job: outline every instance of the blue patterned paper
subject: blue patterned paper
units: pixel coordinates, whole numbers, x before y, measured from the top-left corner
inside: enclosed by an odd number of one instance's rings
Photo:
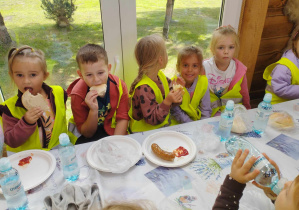
[[[153,182],[160,191],[167,197],[172,194],[176,192],[180,189],[184,188],[184,189],[188,188],[188,189],[192,188],[192,186],[191,182],[193,179],[193,177],[187,173],[187,172],[180,168],[174,168],[158,167],[153,170],[145,174],[146,177]]]
[[[280,151],[296,160],[298,160],[299,158],[299,140],[297,139],[292,138],[283,134],[281,134],[266,144]]]

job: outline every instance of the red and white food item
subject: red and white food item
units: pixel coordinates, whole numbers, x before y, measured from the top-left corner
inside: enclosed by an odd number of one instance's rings
[[[27,164],[29,164],[32,159],[33,154],[31,152],[31,155],[24,158],[20,160],[18,164],[19,166],[23,166]]]
[[[188,150],[181,146],[179,147],[172,152],[176,155],[174,156],[178,157],[185,156],[189,154]]]
[[[160,158],[168,161],[173,161],[175,157],[175,154],[173,152],[169,152],[162,149],[155,143],[154,142],[151,146],[151,148],[154,154]]]

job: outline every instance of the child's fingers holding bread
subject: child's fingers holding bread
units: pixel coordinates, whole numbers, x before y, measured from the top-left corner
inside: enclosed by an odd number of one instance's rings
[[[186,82],[185,81],[182,77],[178,76],[175,81],[173,81],[174,84],[178,84],[184,87],[185,87]]]
[[[98,104],[97,99],[98,95],[97,91],[93,90],[91,91],[89,91],[86,96],[85,98],[85,102],[90,109],[93,110],[97,110],[98,108]]]
[[[24,116],[25,121],[30,124],[35,124],[36,121],[42,116],[43,112],[43,110],[42,109],[38,107],[35,107],[31,109],[26,112]]]
[[[173,91],[178,92],[179,92],[180,95],[183,96],[185,91],[184,92],[184,87],[182,85],[178,84],[173,84]]]

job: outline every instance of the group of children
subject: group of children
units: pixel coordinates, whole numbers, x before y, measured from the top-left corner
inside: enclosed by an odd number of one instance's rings
[[[138,74],[128,91],[125,82],[110,73],[111,69],[106,52],[101,46],[94,44],[88,44],[80,48],[76,57],[79,69],[76,71],[80,78],[71,83],[66,92],[59,86],[49,86],[44,82],[48,76],[45,57],[43,52],[28,46],[10,49],[8,57],[9,74],[18,88],[18,94],[0,105],[0,112],[7,150],[15,152],[31,149],[44,149],[48,150],[58,145],[58,134],[67,132],[66,113],[66,102],[68,95],[71,99],[71,106],[73,117],[69,121],[69,134],[72,138],[72,142],[78,144],[96,140],[111,135],[125,135],[131,133],[144,131],[207,118],[219,115],[224,108],[228,100],[243,104],[247,109],[251,109],[246,74],[247,67],[235,58],[239,49],[238,37],[232,26],[223,26],[216,29],[212,35],[210,47],[213,57],[204,61],[201,49],[194,46],[185,47],[179,51],[176,66],[178,74],[172,80],[164,75],[162,70],[166,67],[168,60],[166,46],[162,37],[156,34],[147,36],[139,40],[135,48],[135,57],[139,67]],[[293,48],[285,52],[282,58],[276,63],[266,68],[264,77],[267,81],[266,91],[273,94],[273,103],[299,98],[299,36],[297,32],[293,40]],[[28,90],[34,95],[40,94],[46,99],[50,110],[47,115],[38,107],[27,110],[23,105],[21,100],[23,93]],[[89,88],[106,83],[107,87],[105,97],[99,97],[97,92]],[[183,89],[172,89],[175,84],[183,84]]]

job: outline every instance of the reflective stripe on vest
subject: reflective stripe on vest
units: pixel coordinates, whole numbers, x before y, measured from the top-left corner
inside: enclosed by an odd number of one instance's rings
[[[163,122],[157,125],[153,125],[146,123],[144,119],[142,119],[138,121],[133,119],[132,110],[133,112],[132,105],[132,98],[134,95],[136,88],[137,88],[142,85],[148,85],[153,89],[156,99],[157,103],[161,104],[163,101],[163,97],[161,92],[159,88],[156,83],[147,76],[143,75],[142,79],[138,82],[131,96],[130,95],[131,101],[131,105],[128,115],[129,113],[130,119],[129,128],[131,132],[136,133],[134,132],[139,132],[151,130],[163,127],[171,124],[170,116],[169,112],[168,114]],[[169,91],[169,87],[167,79],[163,72],[160,70],[158,73],[159,78],[162,83],[165,93],[165,97],[168,95]]]
[[[78,130],[72,115],[72,117],[69,119],[68,128],[68,132],[71,139],[74,139],[75,143],[77,139],[78,138],[82,135],[81,134]],[[117,106],[113,115],[112,119],[111,128],[115,128],[116,126],[116,113],[119,106],[120,102],[123,92],[122,83],[121,84],[121,80],[119,77],[119,97],[118,101]]]
[[[116,109],[112,118],[111,128],[115,128],[116,126],[116,113],[120,103],[121,97],[123,93],[122,84],[121,85],[121,81],[119,78],[119,96],[118,103]]]
[[[210,95],[212,112],[211,116],[214,116],[218,111],[219,110],[222,112],[225,108],[226,104],[228,100],[233,100],[235,104],[242,103],[242,96],[240,92],[241,90],[241,84],[243,80],[243,76],[234,86],[232,89],[219,98],[212,92],[210,90]]]
[[[39,130],[37,125],[36,128],[34,132],[24,144],[16,148],[12,148],[7,145],[7,150],[10,151],[14,152],[18,152],[31,149],[38,149],[49,150],[59,144],[59,135],[62,133],[67,133],[66,114],[64,99],[64,90],[59,86],[49,86],[51,87],[53,92],[56,110],[55,119],[51,138],[49,142],[48,148],[42,148],[41,142],[39,136]],[[14,118],[21,119],[27,111],[27,110],[21,107],[17,107],[15,106],[17,99],[18,101],[18,96],[14,96],[3,103],[4,104],[8,107],[10,111]]]
[[[265,92],[267,93],[271,93],[272,95],[272,99],[271,104],[275,104],[287,101],[289,100],[280,97],[275,94],[271,85],[271,83],[272,79],[271,74],[273,70],[276,66],[277,64],[284,65],[291,71],[291,85],[299,85],[299,70],[295,64],[287,58],[284,57],[275,63],[271,64],[267,67],[266,68],[264,72],[263,77],[267,82],[267,86]]]
[[[180,106],[181,109],[193,120],[200,120],[201,118],[201,112],[199,108],[198,109],[201,100],[204,96],[207,90],[208,86],[208,80],[206,76],[204,75],[200,75],[199,74],[198,79],[194,92],[194,93],[192,98],[190,102],[190,96],[186,88],[184,87],[185,94],[184,92],[182,103]]]
[[[70,140],[73,144],[75,144],[77,140],[81,135],[81,134],[78,130],[73,118],[73,117],[72,115],[68,122],[68,133]]]

